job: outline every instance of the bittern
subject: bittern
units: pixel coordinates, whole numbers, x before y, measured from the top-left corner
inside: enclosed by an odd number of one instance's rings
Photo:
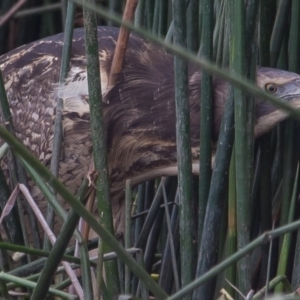
[[[176,145],[173,56],[162,49],[131,33],[122,72],[115,86],[107,91],[107,82],[119,30],[111,27],[99,27],[98,32],[100,67],[102,92],[108,101],[103,102],[106,133],[106,141],[108,152],[108,160],[113,212],[116,220],[121,221],[123,202],[122,195],[126,179],[131,179],[133,186],[160,175],[173,175],[177,173],[177,160]],[[59,73],[63,43],[63,34],[58,34],[18,48],[0,57],[0,67],[3,75],[17,137],[44,165],[49,166],[51,158],[56,102],[58,96],[62,98],[64,103],[63,118],[63,131],[64,135],[60,161],[59,178],[71,192],[76,193],[83,179],[87,175],[92,155],[92,148],[89,118],[89,101],[83,29],[76,29],[74,33],[69,73],[63,88],[58,87]],[[294,73],[268,68],[258,68],[256,85],[298,108],[300,104],[300,76]],[[189,91],[192,158],[196,173],[199,159],[199,134],[201,71],[199,67],[189,64]],[[267,102],[258,101],[256,105],[255,138],[268,131],[288,115]],[[229,84],[217,78],[213,78],[213,139],[217,140]],[[46,208],[46,200],[37,187],[32,187],[32,195],[44,213]]]

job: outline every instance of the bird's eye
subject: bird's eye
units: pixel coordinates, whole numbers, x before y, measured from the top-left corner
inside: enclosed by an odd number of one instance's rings
[[[277,86],[275,84],[269,83],[265,85],[265,90],[270,93],[272,94],[276,93],[277,89]]]

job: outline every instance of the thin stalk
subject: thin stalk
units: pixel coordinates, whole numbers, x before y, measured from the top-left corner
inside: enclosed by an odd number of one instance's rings
[[[281,47],[279,57],[277,63],[276,68],[285,70],[288,69],[288,33],[289,31],[287,26],[286,32],[283,38]]]
[[[214,56],[215,61],[218,66],[221,66],[225,64],[224,57],[224,43],[225,41],[224,36],[226,36],[226,28],[225,24],[229,23],[228,22],[228,20],[226,20],[226,8],[229,6],[226,4],[224,5],[223,6],[223,12],[219,20],[218,21],[218,27],[220,27],[219,31],[218,32],[218,40],[217,44],[214,48],[216,53]]]
[[[9,11],[8,11],[3,15],[1,16],[0,23],[0,27],[1,27],[11,19],[16,13],[26,2],[26,0],[20,0],[12,6]]]
[[[92,268],[91,270],[91,265],[89,259],[89,254],[88,249],[86,243],[82,240],[81,239],[80,248],[81,267],[82,277],[82,282],[83,286],[84,298],[86,300],[92,300],[94,299],[93,290],[93,286],[91,274]]]
[[[20,222],[17,211],[14,207],[11,212],[4,220],[2,224],[4,227],[5,232],[7,235],[9,241],[16,244],[23,244],[23,239],[22,235]],[[8,180],[7,179],[1,167],[0,169],[0,204],[1,212],[4,207],[6,203],[10,196],[10,190],[6,180]]]
[[[123,1],[115,0],[112,0],[108,1],[108,3],[109,11],[120,15],[122,14],[123,5]],[[108,22],[108,26],[113,26],[115,25],[111,22]]]
[[[247,154],[248,150],[247,135],[247,104],[245,95],[240,88],[235,87],[233,88],[235,108],[235,128],[236,174],[237,218],[237,245],[238,249],[242,248],[250,242],[250,222],[249,213],[250,205],[249,201],[250,189],[250,176],[249,172],[250,158]],[[232,12],[232,29],[231,64],[232,71],[241,76],[245,76],[245,26],[244,28],[245,11],[244,0],[234,0],[231,2]],[[245,257],[237,263],[238,285],[238,289],[245,295],[250,289],[250,280],[249,276],[250,272],[250,261],[249,257]]]
[[[26,170],[31,177],[34,182],[44,195],[45,197],[52,206],[58,217],[59,216],[64,222],[67,218],[67,213],[57,201],[55,196],[51,193],[50,188],[45,183],[37,174],[34,170],[26,161],[22,160],[22,162]],[[76,230],[75,229],[75,227],[72,227],[72,233],[75,230],[75,234],[76,238],[80,239],[80,235],[79,231]],[[83,186],[87,185],[86,181],[83,181]]]
[[[138,240],[135,246],[144,250],[147,242],[148,237],[152,227],[153,223],[160,208],[161,202],[162,204],[163,190],[163,186],[168,186],[170,181],[170,178],[163,177],[159,186],[157,190],[150,209],[142,229]]]
[[[293,265],[292,274],[292,279],[291,283],[293,288],[293,290],[295,290],[299,287],[300,277],[299,267],[300,265],[300,250],[299,252],[300,246],[300,230],[298,230],[297,235],[297,239],[295,247],[296,251],[295,252]]]
[[[167,16],[168,10],[168,1],[159,1],[160,5],[159,17],[158,34],[161,36],[165,36],[167,32],[168,24],[168,20]]]
[[[7,287],[4,281],[2,280],[0,280],[0,284],[1,296],[4,298],[2,299],[12,300],[12,298],[9,294],[9,293],[7,289]]]
[[[173,271],[174,275],[175,287],[175,291],[177,291],[180,289],[179,278],[179,274],[177,266],[176,255],[172,230],[171,219],[167,202],[168,201],[166,191],[164,186],[163,185],[163,189],[165,209],[166,220],[168,233],[168,241],[170,248],[172,264]]]
[[[135,18],[134,25],[137,27],[143,27],[145,23],[144,19],[145,14],[146,0],[139,0],[138,3],[135,14]]]
[[[212,102],[213,98],[212,81],[212,76],[204,70],[202,71],[201,90],[201,98],[200,105],[201,109],[200,126],[200,145],[199,176],[199,199],[198,232],[198,239],[199,243],[201,240],[206,208],[208,198],[212,171],[211,167],[212,147],[211,149],[212,131]],[[201,57],[209,61],[212,61],[213,39],[213,3],[209,0],[202,1],[202,8],[205,9],[205,14],[203,14],[202,37],[202,48]]]
[[[281,275],[285,275],[288,265],[288,261],[291,244],[292,240],[292,236],[290,232],[284,236],[279,259],[277,271],[277,276]],[[294,181],[294,185],[291,199],[288,217],[288,223],[292,222],[295,212],[298,187],[299,169],[299,163],[298,163],[295,180]],[[279,293],[283,291],[283,286],[284,285],[280,284],[275,287],[275,292]]]
[[[280,275],[282,276],[277,276],[273,279],[270,281],[269,285],[269,289],[273,290],[275,288],[279,285],[277,284],[282,284],[286,287],[290,286],[289,285],[288,278],[287,280],[286,276]],[[253,297],[252,300],[255,300],[262,299],[262,298],[264,295],[267,288],[268,287],[264,287],[256,293]],[[287,294],[287,298],[281,298],[283,299],[290,300],[294,298],[290,298]],[[293,290],[289,291],[292,292]],[[269,297],[268,299],[270,299]]]
[[[9,149],[9,147],[5,142],[0,148],[0,161],[2,160],[4,156],[8,153]]]
[[[154,179],[147,182],[146,181],[145,199],[144,206],[144,210],[152,210],[152,206],[154,203],[154,195],[155,197],[155,198],[162,197],[158,195],[159,193],[160,185],[162,184],[159,184],[158,189],[156,186],[155,179]],[[160,179],[163,180],[164,180],[164,178]],[[148,218],[146,218],[145,223],[147,219]]]
[[[277,11],[277,13],[275,21],[271,38],[270,58],[270,62],[272,67],[276,67],[279,58],[280,52],[284,38],[284,35],[286,31],[287,24],[289,17],[292,2],[290,1],[280,0]],[[271,6],[273,6],[272,3]]]
[[[45,263],[47,259],[43,258],[31,263],[15,269],[13,271],[7,272],[8,274],[20,277],[26,277],[26,279],[33,281],[37,281],[40,276],[40,273],[36,273],[41,269],[37,266]],[[74,270],[79,268],[81,263],[79,258],[67,255],[62,259],[73,263],[71,266]],[[104,260],[118,259],[116,253],[112,252],[103,256]],[[135,248],[130,248],[132,249],[127,249],[127,252],[132,255],[135,255],[141,251]],[[44,256],[48,257],[49,253],[44,253],[41,249],[39,253],[36,248],[33,253],[38,254],[42,256],[44,254]],[[65,273],[65,267],[59,267],[56,272],[56,275],[60,274]],[[90,266],[96,267],[96,258],[90,261]],[[10,289],[14,288],[16,285],[12,283],[6,286]],[[26,249],[22,251],[32,251],[34,250],[26,248]],[[14,249],[14,247],[9,246],[8,249]],[[74,247],[71,247],[71,250],[74,250]],[[71,251],[67,250],[67,254]],[[29,274],[35,274],[30,276]]]
[[[59,290],[63,290],[69,287],[72,283],[70,278],[69,278],[65,280],[64,280],[61,282],[53,286],[53,288],[55,288]]]
[[[194,268],[193,259],[195,255],[195,247],[193,247],[192,224],[192,179],[191,156],[190,127],[190,119],[189,121],[190,112],[188,92],[188,69],[187,62],[178,56],[174,56],[175,94],[176,118],[177,162],[178,160],[178,183],[180,219],[180,245],[181,267],[181,286],[185,286],[193,280]],[[177,0],[173,0],[174,33],[173,36],[175,46],[176,45],[186,48],[186,22],[185,1]],[[191,299],[189,296],[183,299]]]
[[[149,292],[146,288],[145,284],[141,281],[140,282],[140,287],[142,300],[148,300],[149,298]],[[138,263],[143,267],[145,268],[145,266],[143,258],[143,253],[140,251],[139,250],[136,254],[136,258]]]
[[[160,209],[157,214],[150,233],[148,239],[146,247],[145,246],[144,257],[145,269],[150,273],[152,273],[152,269],[155,256],[157,252],[156,248],[157,249],[162,226],[163,222],[164,214],[164,209]]]
[[[61,0],[61,14],[62,26],[64,32],[65,29],[65,25],[67,14],[67,10],[68,0]]]
[[[247,59],[249,60],[251,59],[252,49],[254,45],[255,47],[257,42],[258,12],[260,0],[250,0],[247,2],[246,13],[246,34],[245,32],[246,38],[246,45],[245,54]],[[257,57],[255,54],[255,58]],[[249,61],[247,64],[249,65]]]
[[[271,265],[272,251],[273,246],[273,242],[272,240],[269,244],[269,253],[267,269],[266,279],[265,283],[266,281],[265,288],[266,286],[265,291],[265,297],[267,298],[269,290],[270,280]]]
[[[227,231],[226,252],[226,257],[228,257],[236,252],[237,248],[237,231],[236,208],[236,178],[235,151],[233,147],[230,167],[229,172],[229,188],[228,195],[229,193],[228,200],[228,227]],[[224,276],[230,283],[235,284],[236,280],[236,265],[231,265],[225,272]],[[234,295],[234,289],[230,286],[226,284],[226,290],[230,295]]]
[[[52,12],[48,12],[42,16],[41,29],[41,36],[50,36],[54,34],[55,32],[55,24],[54,17]],[[43,1],[43,5],[49,5],[51,1],[52,0],[41,0]]]
[[[137,205],[136,214],[143,212],[144,207],[145,189],[146,183],[142,183],[144,184],[140,184],[138,188],[138,193],[136,201],[137,201]],[[142,229],[143,223],[143,218],[141,217],[139,217],[135,219],[134,224],[134,230],[135,228],[134,237],[134,244],[136,244],[140,235],[140,233]]]
[[[230,6],[228,2],[225,3],[227,3],[225,6],[225,10],[224,17],[225,15],[224,29],[224,33],[225,35],[223,43],[222,60],[222,67],[224,68],[228,68],[230,59],[230,18],[229,19],[230,11]]]
[[[9,270],[13,269],[13,263],[11,261],[9,253],[5,250],[1,249],[0,254],[0,266],[1,270],[5,272],[9,272]],[[3,240],[1,234],[0,237],[0,242],[4,241]]]
[[[162,1],[158,0],[152,0],[155,2],[154,9],[154,15],[152,31],[154,34],[158,35],[159,18],[160,6],[160,2]]]
[[[146,0],[146,17],[145,15],[146,21],[146,26],[149,32],[152,30],[153,24],[153,19],[154,9],[155,1],[151,0]]]
[[[144,208],[145,192],[146,183],[143,183],[138,186],[137,194],[133,203],[133,207],[131,211],[131,217],[133,229],[133,245],[135,245],[138,239],[143,225],[144,219],[143,215],[138,215],[143,212]],[[132,279],[131,286],[131,293],[135,295],[137,290],[138,284],[138,278],[134,276]],[[121,287],[121,292],[124,293],[124,287],[122,290],[122,285]],[[134,214],[138,218],[133,218]],[[122,281],[121,279],[121,284],[125,281],[124,280]],[[120,275],[120,270],[119,273]]]
[[[42,257],[42,258],[36,260],[23,266],[16,268],[7,273],[9,273],[9,274],[21,277],[26,277],[30,275],[31,274],[36,274],[36,273],[41,271],[44,265],[45,265],[46,259]],[[88,250],[92,250],[95,249],[98,243],[98,239],[93,239],[87,243],[88,249]],[[115,259],[115,253],[108,253],[105,257],[105,259]],[[74,253],[74,247],[71,247],[67,249],[65,253],[67,254]],[[91,265],[96,268],[96,263],[93,261],[91,261]],[[60,272],[60,268],[58,268],[58,272]],[[38,278],[40,275],[39,273]],[[64,259],[63,257],[62,260]]]
[[[260,152],[259,173],[257,173],[260,183],[260,212],[261,228],[263,232],[272,229],[272,206],[271,169],[272,165],[271,146],[271,135],[268,134],[261,138],[260,147]],[[260,17],[259,24],[259,46],[259,61],[261,66],[269,66],[270,62],[270,42],[272,31],[273,21],[271,16],[273,15],[272,11],[274,10],[272,6],[272,0],[262,0],[259,4]],[[270,273],[272,265],[272,258],[270,254],[272,250],[272,243],[269,245],[262,245],[261,248],[262,254],[260,276],[260,284],[266,283],[266,293],[268,293],[268,288]]]
[[[197,0],[190,0],[187,9],[187,49],[192,52],[197,53],[198,52],[199,44],[199,30],[198,25],[199,11],[199,1]],[[212,1],[206,1],[206,3],[201,7],[205,7],[205,12],[204,16],[208,15],[208,19],[211,19],[211,23],[213,20],[210,17],[212,10],[210,12],[210,5],[212,9],[213,3]],[[212,23],[211,28],[206,30],[212,30]],[[208,6],[205,5],[209,2]]]
[[[218,12],[216,12],[216,21],[214,25],[213,42],[213,58],[217,63],[219,66],[221,59],[219,58],[218,60],[218,57],[220,57],[220,48],[221,48],[220,45],[223,40],[223,35],[221,34],[220,33],[222,29],[224,26],[224,20],[226,15],[225,11],[227,4],[226,6],[226,1],[222,0],[219,6]]]
[[[285,124],[284,133],[284,147],[283,151],[284,155],[283,174],[283,185],[282,196],[281,207],[280,226],[288,223],[289,212],[290,208],[291,197],[292,193],[295,168],[294,167],[295,165],[293,157],[294,149],[295,145],[294,144],[294,120],[287,120]]]
[[[62,8],[62,4],[60,3],[56,3],[54,4],[44,5],[39,7],[35,7],[22,10],[16,13],[14,17],[15,19],[22,18],[35,15],[39,15],[44,13],[51,12],[57,10],[61,10]]]
[[[258,16],[259,0],[249,0],[247,3],[246,17],[245,32],[245,56],[246,74],[247,78],[255,83],[256,81],[256,74],[258,51],[258,47],[257,43],[258,37]],[[247,119],[246,123],[247,143],[247,153],[246,151],[247,159],[247,168],[249,195],[249,205],[251,200],[251,191],[253,183],[253,176],[254,170],[253,166],[254,158],[254,145],[255,113],[255,100],[252,96],[246,95],[246,111]],[[250,226],[250,216],[249,218],[249,228]]]
[[[30,247],[26,247],[24,246],[18,245],[2,242],[0,242],[0,249],[5,249],[11,251],[23,253],[27,253],[35,256],[42,257],[49,257],[50,253],[50,252],[38,249],[34,249]],[[62,258],[63,261],[67,261],[67,262],[79,264],[81,263],[81,259],[78,258],[70,255],[64,255]]]
[[[171,239],[169,238],[166,245],[164,250],[162,259],[160,275],[159,282],[160,285],[166,292],[171,294],[173,290],[174,280],[175,280],[174,273],[176,269],[175,267],[169,268],[172,263],[172,256],[170,256],[170,251],[172,254],[171,245]],[[178,214],[179,216],[178,197],[178,192],[175,197],[175,204],[172,211],[171,224],[173,239],[175,254],[176,262],[178,266],[179,250],[179,221]],[[177,284],[175,282],[175,289]]]
[[[95,168],[98,173],[97,188],[96,195],[97,193],[98,209],[100,216],[100,222],[110,233],[114,234],[111,203],[110,199],[109,182],[107,160],[106,138],[105,134],[103,112],[103,106],[101,90],[100,69],[98,45],[97,22],[96,14],[92,11],[84,8],[85,42],[86,52],[88,85],[90,109],[90,117],[93,152]],[[119,293],[119,285],[117,264],[114,260],[105,264],[106,283],[110,297]],[[103,253],[109,252],[109,247],[105,244],[103,244]],[[101,268],[97,270],[97,277],[101,276],[102,273]],[[88,0],[85,2],[94,4],[95,0]]]
[[[131,182],[132,181],[128,180],[126,182],[126,186],[125,191],[126,189],[125,204],[125,211],[126,209],[125,216],[125,249],[127,249],[131,247],[130,239],[131,221],[131,201],[132,197],[131,188]],[[131,274],[129,269],[126,265],[125,268],[125,294],[130,293],[130,278]]]
[[[141,212],[131,216],[131,219],[141,219],[141,217],[145,216],[151,211],[149,210],[145,210]],[[168,206],[170,206],[174,204],[174,202],[168,202]],[[165,206],[166,205],[162,204],[158,207],[160,208],[164,208]]]
[[[272,163],[270,134],[268,134],[261,138],[260,147],[260,170],[259,174],[260,186],[260,216],[261,228],[262,232],[272,229],[272,205],[271,182],[271,169]],[[265,283],[268,276],[268,264],[269,252],[270,245],[262,245],[262,253],[260,277],[260,282],[261,284]]]
[[[260,50],[259,54],[260,60],[260,65],[263,66],[269,66],[270,62],[270,42],[272,31],[273,25],[272,21],[273,21],[271,16],[273,15],[273,0],[261,0],[260,3],[260,20],[259,24],[260,28],[260,36],[259,34],[260,40],[259,39]]]
[[[104,268],[103,270],[104,264],[104,258],[103,260],[104,254],[104,242],[100,239],[99,238],[98,247],[97,265],[97,269],[96,278],[98,285],[97,283],[96,296],[96,300],[101,300],[101,296],[103,295],[104,300],[105,300],[110,297],[107,294],[108,292],[106,288],[105,283],[103,278]],[[105,298],[106,296],[107,295],[107,298]]]
[[[9,26],[10,25],[6,24],[1,28],[0,33],[0,54],[5,53],[8,49],[6,40],[8,31],[9,30]],[[13,5],[15,3],[9,0],[2,0],[1,3],[0,10],[1,8],[2,13],[9,11],[9,10]]]
[[[75,4],[70,0],[68,3],[66,23],[65,28],[64,41],[62,53],[61,67],[60,70],[59,85],[62,86],[69,70],[69,64],[72,46],[73,28],[75,8]],[[57,96],[56,114],[54,127],[54,131],[52,153],[50,167],[50,169],[57,178],[59,174],[59,165],[62,139],[63,135],[63,119],[62,115],[63,109],[63,99],[58,97]],[[47,222],[51,228],[53,228],[54,212],[52,206],[48,203],[46,217]],[[44,243],[44,249],[49,249],[50,247],[49,240],[45,234]],[[55,194],[55,191],[51,191]]]
[[[172,21],[167,32],[165,39],[166,42],[171,44],[173,40],[173,32],[174,22]]]
[[[126,51],[129,38],[130,32],[129,30],[123,27],[121,27],[119,33],[117,42],[113,58],[109,75],[108,80],[108,89],[109,89],[115,85],[117,81],[118,77],[122,70]],[[127,0],[123,16],[123,21],[132,21],[134,17],[135,10],[138,2],[137,0]]]

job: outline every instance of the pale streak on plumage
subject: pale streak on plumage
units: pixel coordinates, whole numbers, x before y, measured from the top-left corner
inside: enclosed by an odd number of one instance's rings
[[[130,38],[123,71],[115,87],[107,91],[107,80],[111,61],[118,33],[117,29],[103,27],[98,29],[99,39],[99,50],[102,93],[105,95],[104,112],[107,134],[108,155],[112,194],[114,200],[113,205],[116,218],[122,218],[123,201],[119,202],[127,178],[131,178],[134,185],[157,176],[177,174],[176,153],[175,116],[173,70],[173,59],[171,55],[159,48],[134,35]],[[0,58],[0,67],[3,72],[6,90],[10,103],[18,138],[47,166],[51,157],[55,108],[57,96],[62,97],[64,105],[63,118],[64,139],[61,153],[60,178],[71,192],[76,192],[90,165],[92,149],[89,122],[89,110],[86,65],[84,50],[83,29],[74,30],[73,47],[69,73],[64,85],[60,87],[58,85],[60,58],[63,43],[62,35],[58,35],[21,47]],[[189,65],[189,85],[193,171],[196,175],[199,171],[199,106],[201,71],[196,67]],[[228,88],[227,84],[215,78],[213,82],[214,88],[214,115],[213,124],[214,142],[216,141]],[[262,116],[277,116],[273,121],[273,125],[287,116],[282,112],[277,110],[268,104],[260,104],[267,112]],[[258,74],[258,83],[263,89],[275,70],[261,69]],[[282,84],[298,78],[296,74],[281,71],[274,74],[279,76]],[[265,119],[258,116],[256,130],[257,135],[261,135],[264,131],[269,130],[272,126],[264,124]],[[38,189],[33,186],[33,195],[44,211],[46,202]]]

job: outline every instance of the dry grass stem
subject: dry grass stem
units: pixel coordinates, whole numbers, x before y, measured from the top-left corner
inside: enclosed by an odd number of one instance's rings
[[[0,27],[2,26],[12,18],[16,13],[27,1],[28,0],[19,0],[4,16],[0,18]]]
[[[121,27],[120,30],[113,59],[111,68],[108,80],[108,90],[115,85],[116,82],[119,74],[122,71],[123,63],[127,47],[129,37],[130,33],[130,30],[123,27]],[[132,21],[134,17],[135,11],[138,1],[136,0],[127,0],[123,16],[123,21]]]

